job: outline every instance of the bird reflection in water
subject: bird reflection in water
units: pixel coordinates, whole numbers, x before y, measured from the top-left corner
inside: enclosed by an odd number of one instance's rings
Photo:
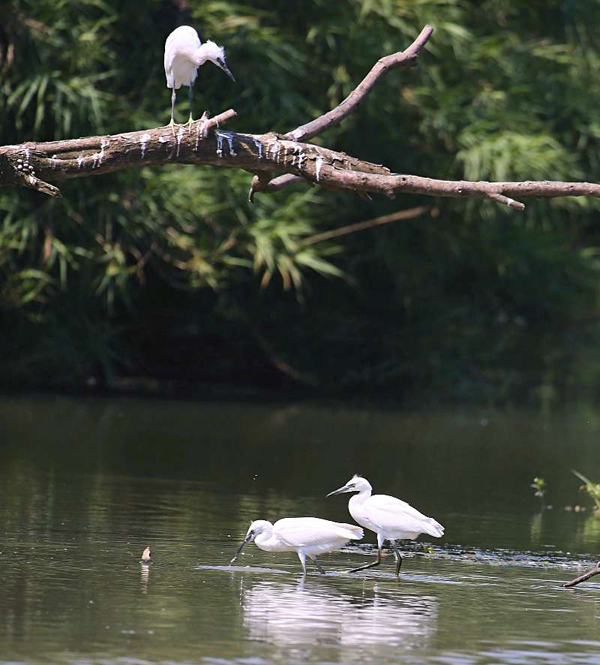
[[[304,579],[295,585],[269,581],[260,582],[242,591],[243,625],[249,632],[249,638],[267,642],[279,647],[343,650],[350,647],[355,658],[357,651],[377,645],[381,648],[390,648],[393,652],[429,647],[437,631],[438,615],[438,600],[435,596],[393,593],[377,584],[355,595],[325,585],[314,579]]]
[[[152,556],[150,548],[146,547],[143,552],[141,556],[140,564],[141,570],[141,586],[143,594],[147,594],[148,590],[149,577],[150,571],[150,565],[152,562]]]

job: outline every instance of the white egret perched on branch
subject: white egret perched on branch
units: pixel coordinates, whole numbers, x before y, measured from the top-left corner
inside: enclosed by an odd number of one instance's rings
[[[167,82],[167,87],[172,89],[171,102],[171,116],[170,125],[174,126],[174,108],[176,100],[176,90],[183,85],[189,86],[189,96],[190,114],[188,122],[191,126],[192,119],[192,106],[193,90],[198,68],[207,61],[211,61],[221,69],[235,82],[234,77],[226,64],[224,48],[211,41],[207,41],[202,44],[195,29],[189,26],[181,26],[169,34],[165,44],[164,65]]]
[[[385,539],[390,541],[396,560],[396,573],[398,577],[402,561],[401,555],[394,541],[405,539],[416,539],[422,532],[438,538],[444,534],[444,527],[434,519],[426,516],[404,501],[388,495],[372,495],[372,486],[365,478],[355,475],[346,485],[328,494],[328,497],[343,493],[359,492],[350,498],[348,506],[349,511],[354,520],[363,526],[377,534],[378,550],[378,556],[376,561],[351,570],[353,572],[377,566],[381,563],[383,546]]]
[[[286,518],[278,520],[274,525],[266,520],[257,520],[252,522],[242,543],[231,561],[231,566],[246,544],[253,540],[260,549],[270,552],[296,552],[301,562],[305,575],[306,573],[306,557],[312,560],[320,573],[326,574],[316,559],[316,555],[337,550],[350,540],[360,540],[363,536],[363,531],[359,526],[310,517],[301,518]]]

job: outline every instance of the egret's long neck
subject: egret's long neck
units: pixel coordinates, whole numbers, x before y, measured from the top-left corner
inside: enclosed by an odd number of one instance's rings
[[[206,44],[202,44],[193,54],[193,59],[195,66],[199,66],[205,63],[208,58],[208,52],[207,54]]]
[[[269,528],[265,527],[263,531],[258,535],[256,536],[255,541],[256,545],[260,548],[268,551],[273,543],[269,541],[273,540],[277,540],[273,538],[273,527]]]
[[[349,513],[350,513],[354,520],[363,526],[370,528],[369,524],[365,517],[363,510],[363,503],[371,496],[371,489],[362,489],[359,493],[352,496],[349,501],[348,506]]]
[[[358,494],[354,494],[349,501],[349,506],[353,505],[357,506],[361,505],[370,497],[372,493],[372,489],[368,488],[370,489],[365,489],[361,490]]]

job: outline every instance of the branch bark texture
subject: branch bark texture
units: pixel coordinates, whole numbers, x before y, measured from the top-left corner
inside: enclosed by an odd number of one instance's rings
[[[244,169],[254,174],[249,194],[250,201],[257,192],[272,193],[294,184],[320,186],[328,189],[353,191],[363,196],[373,192],[393,197],[399,194],[416,194],[437,197],[488,199],[517,210],[525,209],[521,198],[575,196],[600,197],[600,184],[583,182],[529,181],[520,182],[448,181],[407,174],[392,173],[388,168],[306,142],[313,137],[338,124],[364,102],[373,88],[390,70],[414,65],[433,32],[432,26],[426,26],[407,49],[381,58],[355,89],[340,105],[321,116],[285,134],[252,134],[226,131],[221,127],[237,116],[232,108],[212,118],[206,117],[186,125],[160,127],[129,133],[40,143],[28,143],[0,147],[0,186],[24,186],[54,196],[60,195],[60,190],[52,183],[60,180],[102,174],[128,168],[177,163]]]
[[[566,588],[571,588],[581,583],[586,581],[592,577],[596,575],[600,574],[600,562],[598,562],[595,567],[591,569],[584,574],[562,585]]]

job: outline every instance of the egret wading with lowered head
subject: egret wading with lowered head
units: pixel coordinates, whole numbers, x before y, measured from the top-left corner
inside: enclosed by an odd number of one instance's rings
[[[304,574],[306,574],[306,557],[312,560],[320,573],[326,574],[316,559],[316,555],[337,550],[350,540],[360,540],[363,536],[363,529],[354,525],[339,523],[319,518],[305,517],[303,518],[286,518],[279,520],[274,524],[265,520],[257,520],[252,522],[242,543],[230,563],[231,566],[247,543],[254,541],[260,549],[270,552],[296,552],[301,562]]]
[[[172,89],[171,102],[171,115],[170,126],[174,126],[174,110],[176,99],[176,92],[182,85],[189,86],[189,98],[190,114],[188,124],[192,123],[192,109],[193,89],[199,67],[208,61],[212,62],[221,69],[234,81],[234,77],[226,64],[224,48],[211,41],[207,41],[202,44],[195,29],[189,26],[181,26],[173,31],[168,37],[165,44],[164,65],[167,83],[167,87]]]
[[[377,534],[378,554],[376,561],[359,567],[349,571],[354,572],[380,565],[382,558],[382,549],[385,541],[389,539],[396,561],[396,573],[398,577],[402,561],[402,557],[396,545],[396,540],[415,539],[423,532],[434,537],[441,537],[444,533],[444,527],[433,518],[425,516],[406,502],[388,495],[372,495],[372,486],[365,478],[356,475],[342,487],[328,494],[327,497],[344,493],[357,492],[358,494],[350,498],[348,508],[351,515],[356,522]]]

